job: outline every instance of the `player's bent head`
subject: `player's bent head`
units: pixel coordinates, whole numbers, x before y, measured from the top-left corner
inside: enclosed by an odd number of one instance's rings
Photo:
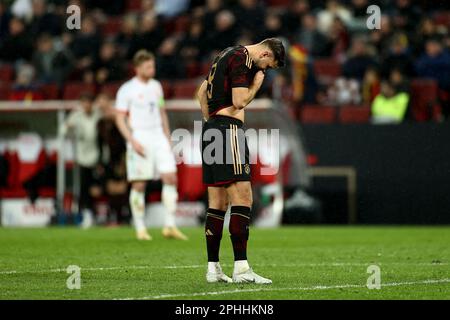
[[[285,49],[283,44],[281,40],[276,38],[267,38],[259,43],[260,46],[266,49],[266,50],[263,49],[260,54],[260,58],[259,67],[264,68],[262,69],[285,67]]]
[[[143,49],[136,52],[133,58],[133,63],[135,70],[137,76],[146,80],[150,79],[150,78],[154,77],[155,73],[155,56],[150,52],[144,49]]]

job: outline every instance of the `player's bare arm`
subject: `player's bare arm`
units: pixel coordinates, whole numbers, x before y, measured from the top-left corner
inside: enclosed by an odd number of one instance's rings
[[[116,117],[115,119],[116,125],[122,135],[126,141],[130,143],[135,151],[140,155],[144,157],[145,157],[145,154],[143,146],[133,138],[131,131],[128,126],[127,121],[128,116],[125,113],[121,112],[116,112]]]
[[[197,98],[200,104],[203,117],[206,122],[209,118],[208,108],[207,97],[207,82],[208,81],[204,80],[199,89],[197,93]]]
[[[242,110],[254,99],[262,84],[264,79],[265,75],[263,71],[258,71],[255,75],[252,83],[249,88],[241,87],[237,87],[232,89],[232,95],[233,107],[238,110]]]

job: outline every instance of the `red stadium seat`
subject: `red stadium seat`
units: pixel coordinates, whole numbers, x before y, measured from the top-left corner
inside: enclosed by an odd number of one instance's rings
[[[8,100],[8,98],[10,94],[10,89],[9,85],[1,84],[0,85],[0,100]]]
[[[444,11],[440,12],[435,12],[433,21],[434,19],[435,24],[440,25],[447,26],[445,27],[450,27],[450,11]]]
[[[300,121],[304,123],[319,124],[324,123],[331,123],[335,122],[336,114],[336,108],[328,106],[310,105],[306,105],[301,108],[300,113]]]
[[[14,77],[14,68],[10,65],[1,65],[0,68],[0,82],[2,82],[9,83],[13,81]]]
[[[195,62],[191,62],[186,64],[186,72],[187,78],[194,78],[198,76],[199,74],[199,68],[200,70],[198,63]]]
[[[176,98],[192,99],[194,98],[199,86],[198,82],[190,80],[191,81],[179,81],[174,83],[173,86],[173,97]]]
[[[338,113],[338,118],[340,123],[368,123],[370,119],[371,111],[370,107],[368,106],[341,106]]]
[[[54,84],[45,84],[40,87],[40,91],[41,91],[45,100],[55,100],[59,99],[59,90],[58,85]]]
[[[289,5],[292,1],[290,0],[267,0],[267,6],[272,7],[285,7]]]
[[[121,82],[111,82],[113,83],[108,83],[103,85],[100,91],[102,93],[104,93],[108,95],[113,99],[115,99],[117,92],[122,84]]]
[[[167,99],[172,98],[172,86],[170,81],[165,80],[161,80],[160,82],[162,86],[164,95],[164,98]]]
[[[411,106],[413,118],[417,121],[426,121],[432,118],[433,108],[438,102],[438,86],[436,81],[432,79],[414,79],[411,83]]]
[[[102,26],[101,30],[103,35],[106,36],[117,35],[121,29],[123,17],[108,17],[106,23]]]
[[[329,59],[323,58],[325,59],[318,59],[314,61],[313,66],[314,72],[319,82],[325,84],[329,84],[333,82],[337,78],[341,75],[342,71],[341,70],[341,66],[338,62],[333,59]]]
[[[126,8],[127,12],[132,11],[139,11],[141,8],[142,0],[127,0],[126,3]]]
[[[66,100],[75,100],[79,98],[82,93],[86,93],[95,94],[96,90],[95,89],[95,85],[93,84],[88,84],[80,82],[72,82],[65,85],[63,93],[63,99]]]

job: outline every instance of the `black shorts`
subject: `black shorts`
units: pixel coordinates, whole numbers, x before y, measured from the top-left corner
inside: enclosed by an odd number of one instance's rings
[[[226,186],[236,181],[250,181],[250,173],[249,151],[242,121],[231,117],[216,115],[203,124],[202,135],[202,160],[203,182],[208,186]]]

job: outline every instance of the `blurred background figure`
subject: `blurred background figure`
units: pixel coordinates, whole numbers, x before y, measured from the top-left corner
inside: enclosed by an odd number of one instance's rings
[[[115,125],[115,111],[111,97],[107,94],[98,94],[94,103],[101,113],[101,118],[98,123],[98,138],[99,160],[98,166],[102,174],[102,178],[104,194],[107,198],[109,208],[107,225],[128,224],[130,219],[130,213],[128,205],[128,183],[126,179],[126,168],[125,157],[126,145],[122,136]]]
[[[82,215],[82,228],[90,228],[94,223],[94,215],[95,211],[94,204],[94,198],[101,196],[101,183],[100,179],[103,169],[98,166],[99,160],[99,150],[97,142],[98,136],[97,126],[101,116],[100,110],[94,107],[94,98],[91,94],[83,93],[79,99],[81,108],[71,112],[61,129],[61,133],[65,135],[70,132],[73,133],[75,144],[76,163],[79,167],[80,179],[79,202],[79,208]]]
[[[396,123],[400,123],[404,120],[408,106],[409,100],[409,95],[404,92],[398,92],[395,86],[391,82],[387,81],[383,81],[381,84],[381,90],[380,94],[376,97],[372,104],[372,123],[377,124]]]

